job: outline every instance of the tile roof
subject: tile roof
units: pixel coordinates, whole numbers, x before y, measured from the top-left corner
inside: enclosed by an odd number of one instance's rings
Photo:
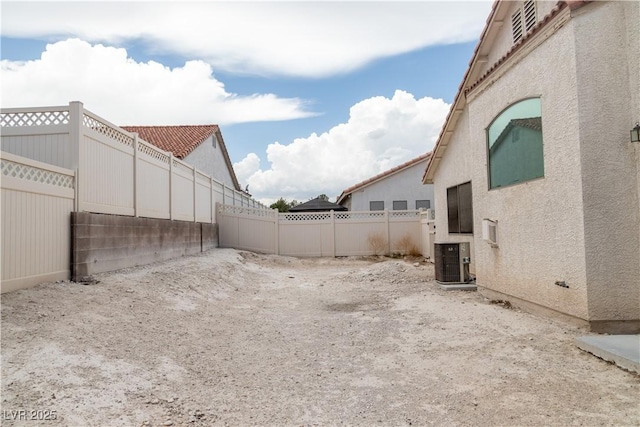
[[[412,166],[425,160],[430,159],[432,153],[429,152],[417,157],[397,166],[372,177],[359,183],[352,186],[344,190],[341,195],[337,199],[337,203],[339,203],[348,195],[361,188],[366,186],[402,170]]]
[[[129,132],[136,133],[142,139],[165,151],[171,152],[176,157],[182,160],[192,152],[196,148],[214,134],[220,147],[228,169],[236,190],[247,193],[240,186],[234,171],[225,143],[218,125],[179,125],[177,126],[121,126],[121,128]]]
[[[316,198],[301,204],[295,206],[289,209],[289,212],[321,212],[333,210],[336,211],[346,211],[347,208],[338,204],[319,198]]]
[[[479,78],[464,90],[465,95],[467,94],[490,76],[502,63],[515,54],[515,52],[543,28],[552,19],[562,10],[563,10],[567,2],[558,2],[558,4],[531,29],[500,58]]]
[[[218,125],[186,125],[184,126],[120,126],[127,131],[138,134],[140,138],[148,142],[165,151],[171,152],[176,158],[183,159],[213,134],[219,130]]]
[[[581,7],[588,3],[588,0],[576,0],[558,1],[555,7],[544,17],[518,42],[512,46],[512,48],[499,59],[480,77],[471,82],[471,75],[480,56],[480,51],[486,41],[490,29],[496,16],[498,7],[502,4],[507,4],[510,2],[503,0],[495,0],[471,59],[459,87],[433,151],[433,155],[423,175],[423,182],[428,184],[430,180],[429,175],[432,175],[437,168],[444,149],[448,143],[445,139],[446,132],[452,132],[451,127],[455,128],[455,123],[453,123],[454,114],[458,113],[462,110],[466,96],[470,91],[479,85],[498,69],[505,61],[511,57],[529,40],[551,21],[563,10],[568,7],[572,11]]]

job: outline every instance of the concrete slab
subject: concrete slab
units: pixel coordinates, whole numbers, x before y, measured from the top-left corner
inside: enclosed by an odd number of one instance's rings
[[[457,290],[472,291],[476,291],[478,287],[474,284],[466,284],[462,283],[454,284],[447,284],[439,282],[436,281],[436,282],[440,288],[446,290],[450,291]]]
[[[598,357],[611,362],[626,370],[640,374],[640,335],[600,335],[598,336],[585,336],[576,338],[576,345],[582,350],[593,354]]]

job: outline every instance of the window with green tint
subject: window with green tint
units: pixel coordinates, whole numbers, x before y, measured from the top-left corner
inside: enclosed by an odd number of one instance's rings
[[[491,189],[515,184],[544,176],[543,141],[540,98],[531,98],[519,102],[509,107],[493,120],[488,130],[489,181]]]

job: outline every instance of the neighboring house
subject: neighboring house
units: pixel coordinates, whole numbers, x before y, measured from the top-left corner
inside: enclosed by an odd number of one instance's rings
[[[335,203],[329,201],[322,198],[316,198],[311,200],[304,203],[299,204],[289,209],[289,211],[294,213],[299,212],[328,212],[332,210],[335,211],[344,211],[348,210],[344,207]]]
[[[588,326],[594,331],[640,333],[640,144],[631,142],[629,132],[640,118],[640,2],[596,2],[496,1],[445,123],[424,176],[425,184],[435,184],[437,242],[471,242],[471,265],[479,290],[491,298],[508,300]]]
[[[170,152],[176,157],[194,166],[200,171],[212,177],[216,180],[239,191],[243,191],[238,182],[221,133],[218,125],[183,125],[179,126],[121,126],[121,128],[133,133],[137,133],[140,138],[166,151]]]
[[[337,199],[337,203],[352,211],[387,210],[429,209],[434,207],[433,185],[422,185],[421,178],[430,158],[431,152],[420,156],[344,190]]]

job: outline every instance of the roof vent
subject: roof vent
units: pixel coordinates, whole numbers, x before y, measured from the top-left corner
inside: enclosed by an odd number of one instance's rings
[[[537,17],[536,4],[534,0],[528,0],[524,2],[523,8],[518,8],[513,14],[511,18],[512,24],[512,30],[513,42],[516,43],[522,39],[526,33],[532,30],[535,26],[537,22]]]
[[[522,15],[522,11],[518,9],[512,16],[512,28],[513,42],[515,43],[522,39],[523,35]]]
[[[524,4],[524,15],[526,33],[535,27],[537,21],[535,0],[527,0]]]

